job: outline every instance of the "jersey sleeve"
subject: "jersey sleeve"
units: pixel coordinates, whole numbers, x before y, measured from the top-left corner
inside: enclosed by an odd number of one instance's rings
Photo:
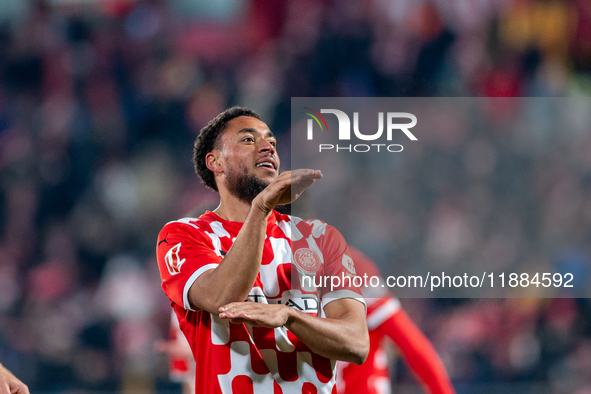
[[[353,298],[366,305],[362,294],[359,279],[354,280],[356,274],[355,265],[345,239],[337,229],[329,225],[327,225],[319,246],[321,247],[324,258],[323,272],[322,275],[331,278],[331,286],[323,289],[321,296],[321,305],[323,309],[329,303],[336,300],[346,298]]]
[[[218,266],[222,259],[220,251],[214,244],[214,238],[209,237],[206,231],[200,228],[193,222],[170,222],[162,229],[158,237],[157,252],[157,259],[162,282],[162,287],[165,293],[172,302],[189,310],[194,310],[191,306],[188,299],[188,292],[191,286],[201,274]]]

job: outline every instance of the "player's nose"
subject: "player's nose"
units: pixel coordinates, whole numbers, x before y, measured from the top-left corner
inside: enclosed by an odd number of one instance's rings
[[[261,138],[259,144],[259,151],[262,152],[268,152],[272,154],[275,154],[275,146],[269,141],[264,138]]]

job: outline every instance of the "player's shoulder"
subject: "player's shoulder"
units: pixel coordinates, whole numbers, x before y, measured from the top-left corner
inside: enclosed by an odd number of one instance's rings
[[[183,232],[191,229],[195,229],[200,230],[203,226],[198,218],[181,218],[176,220],[170,221],[163,226],[161,232],[166,231],[176,231]]]
[[[215,221],[217,217],[213,212],[207,211],[198,217],[185,217],[170,221],[164,225],[166,226],[173,226],[183,227],[187,226],[198,227],[202,227]]]
[[[334,232],[338,232],[334,227],[319,219],[303,219],[299,217],[289,215],[289,217],[294,234],[295,238],[304,237],[302,238],[307,238],[310,236],[317,239],[330,235]]]
[[[211,231],[211,224],[215,219],[209,211],[198,217],[185,217],[170,221],[164,225],[160,232],[160,235],[167,234],[183,234],[197,236],[207,231]]]

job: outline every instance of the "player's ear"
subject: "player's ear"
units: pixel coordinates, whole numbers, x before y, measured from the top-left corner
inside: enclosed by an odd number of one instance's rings
[[[220,150],[214,149],[214,150],[210,152],[207,154],[205,159],[207,168],[213,172],[216,173],[223,173],[221,159]]]

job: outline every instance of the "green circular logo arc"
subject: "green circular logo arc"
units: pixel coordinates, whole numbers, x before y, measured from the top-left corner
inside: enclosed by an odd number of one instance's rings
[[[326,122],[322,115],[318,112],[312,109],[313,108],[304,107],[303,108],[311,111],[315,113],[317,116],[314,115],[314,114],[307,112],[309,113],[305,113],[310,116],[315,120],[322,130],[324,129],[322,125],[322,124],[318,118],[318,117],[323,120],[322,121],[328,132],[328,127]]]

